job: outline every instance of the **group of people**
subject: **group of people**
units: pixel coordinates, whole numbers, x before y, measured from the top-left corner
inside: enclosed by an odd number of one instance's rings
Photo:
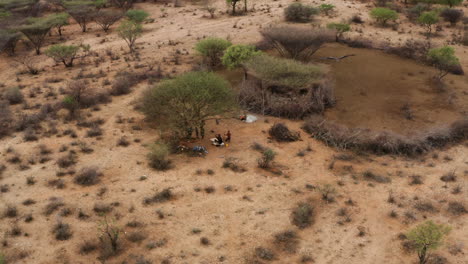
[[[224,135],[225,135],[225,138],[222,137],[221,134],[218,134],[215,136],[216,137],[211,139],[213,145],[218,146],[223,146],[227,144],[231,141],[231,133],[229,129]]]

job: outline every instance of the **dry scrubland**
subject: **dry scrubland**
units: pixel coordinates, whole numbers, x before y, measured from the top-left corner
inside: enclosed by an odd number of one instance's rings
[[[226,12],[231,9],[221,0],[211,4],[217,8],[212,19],[202,3],[136,3],[132,8],[145,10],[149,15],[132,53],[117,33],[118,22],[106,33],[94,22],[89,24],[85,34],[72,18],[63,29],[62,39],[54,29],[51,36],[47,36],[42,51],[54,44],[91,45],[87,56],[75,59],[73,67],[66,67],[43,54],[36,56],[25,40],[19,43],[15,55],[0,54],[0,87],[2,105],[9,107],[13,120],[5,120],[7,110],[2,110],[2,133],[6,134],[0,140],[0,263],[167,263],[418,263],[418,256],[407,232],[428,220],[451,227],[439,248],[432,250],[428,263],[466,264],[468,257],[467,207],[468,175],[467,126],[462,121],[450,130],[439,130],[436,138],[396,138],[397,143],[384,146],[358,138],[353,141],[333,124],[328,124],[336,135],[317,125],[317,119],[294,120],[257,114],[259,120],[251,125],[233,118],[206,121],[206,138],[183,141],[189,146],[206,145],[209,153],[204,157],[174,153],[151,165],[171,167],[166,170],[153,170],[147,156],[150,146],[162,136],[162,123],[146,121],[144,113],[136,110],[147,87],[158,84],[161,78],[175,77],[185,72],[206,67],[194,49],[197,42],[207,36],[228,39],[235,44],[262,44],[260,31],[275,23],[284,23],[284,10],[292,1],[251,1],[248,14],[232,16]],[[289,24],[305,28],[348,20],[357,14],[365,23],[350,23],[351,30],[340,35],[340,42],[368,39],[378,49],[403,46],[408,39],[425,40],[425,27],[411,21],[404,15],[404,2],[395,2],[394,8],[400,10],[399,19],[384,26],[378,25],[368,14],[375,4],[369,1],[302,1],[315,7],[327,2],[336,6],[330,14],[316,14],[310,22]],[[438,71],[425,65],[424,72],[411,72],[408,76],[423,74],[428,88],[420,93],[450,100],[439,111],[451,111],[450,121],[466,119],[468,78],[464,75],[449,74],[440,82],[426,77]],[[468,48],[461,43],[466,26],[460,22],[453,26],[441,20],[433,27],[432,48],[448,44],[454,47],[462,69],[468,70]],[[422,122],[444,123],[422,115],[438,111],[428,107],[415,109],[416,115],[406,108],[396,114],[388,112],[394,122]],[[226,149],[210,146],[208,139],[229,129],[233,135],[232,143]],[[333,101],[326,85],[322,87],[320,109],[339,107],[344,100]],[[243,75],[240,70],[227,71],[220,67],[220,73],[231,81],[236,92]],[[65,104],[71,90],[81,96],[81,109]],[[347,62],[352,57],[336,61],[319,61],[328,64]],[[38,74],[30,74],[25,65],[39,69]],[[456,8],[468,13],[466,1]],[[10,87],[18,87],[23,99],[14,91]],[[327,76],[333,81],[333,66]],[[238,11],[243,10],[243,2],[238,2]],[[237,109],[231,117],[245,112]],[[366,112],[383,113],[371,108]],[[377,130],[383,128],[375,120]],[[271,112],[280,116],[286,112]]]

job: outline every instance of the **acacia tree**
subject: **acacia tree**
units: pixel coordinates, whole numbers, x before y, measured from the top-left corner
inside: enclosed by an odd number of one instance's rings
[[[117,30],[119,36],[126,41],[131,52],[135,51],[134,50],[134,45],[138,37],[140,37],[142,33],[142,25],[138,23],[131,21],[125,21],[120,24],[120,25]]]
[[[234,105],[234,97],[228,82],[214,73],[210,72],[190,72],[179,76],[174,79],[162,81],[160,84],[147,90],[141,99],[142,105],[141,109],[148,119],[156,121],[161,125],[165,124],[180,134],[190,138],[195,130],[196,137],[204,137],[205,132],[205,122],[209,120],[224,114],[233,109]]]
[[[393,21],[397,19],[398,17],[398,13],[395,11],[387,8],[379,7],[377,8],[375,8],[370,11],[370,16],[376,20],[379,23],[384,26],[389,21]]]
[[[440,81],[448,74],[453,67],[459,65],[459,59],[455,55],[455,51],[453,47],[445,46],[444,47],[431,49],[428,53],[428,58],[439,71],[438,75],[435,77]]]
[[[67,11],[70,15],[80,26],[82,30],[82,32],[86,32],[87,30],[87,25],[91,22],[93,21],[96,16],[95,8],[94,6],[86,5],[76,5],[78,6],[74,6],[67,8]]]
[[[30,24],[24,25],[18,28],[18,30],[26,36],[26,37],[32,44],[33,45],[37,55],[41,54],[40,49],[42,46],[47,35],[52,27],[52,25],[46,21],[47,20],[40,18],[36,18],[38,19],[30,20]]]
[[[52,28],[57,28],[57,29],[59,36],[62,36],[62,30],[63,26],[68,25],[69,15],[68,13],[62,12],[64,13],[59,13],[50,15],[49,19],[48,19],[50,24],[52,25]]]
[[[429,251],[436,249],[442,245],[443,238],[448,234],[450,230],[449,226],[435,224],[431,220],[424,223],[417,226],[413,229],[409,231],[407,235],[406,235],[408,239],[414,246],[419,258],[419,264],[426,264],[429,257]]]
[[[295,59],[308,60],[324,43],[333,42],[336,38],[334,30],[324,29],[318,29],[312,30],[308,28],[284,25],[286,26],[276,26],[267,28],[261,31],[261,33],[265,40],[273,45],[275,49],[279,52],[281,56]]]
[[[432,11],[428,12],[423,12],[418,19],[418,22],[427,28],[427,37],[429,40],[432,33],[432,27],[433,25],[438,23],[439,19],[438,15],[436,12]]]
[[[53,45],[46,50],[45,54],[53,59],[58,62],[62,62],[65,66],[66,67],[72,67],[73,63],[77,56],[78,52],[80,48],[79,46],[72,45],[66,46],[68,45]]]
[[[16,45],[20,38],[21,38],[21,34],[17,32],[14,30],[4,30],[0,29],[0,53],[4,51],[6,52],[11,56],[15,54]]]
[[[123,17],[123,13],[119,11],[107,10],[101,10],[99,11],[98,11],[95,18],[95,22],[107,33],[112,25],[114,24]]]

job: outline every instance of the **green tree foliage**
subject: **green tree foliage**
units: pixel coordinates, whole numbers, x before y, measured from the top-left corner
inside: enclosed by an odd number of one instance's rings
[[[166,125],[171,128],[176,132],[189,138],[192,137],[193,131],[198,136],[204,137],[205,121],[224,114],[233,109],[235,104],[233,94],[228,82],[216,74],[209,72],[190,72],[179,76],[174,79],[162,81],[160,84],[147,90],[143,95],[141,109],[148,119],[156,121],[159,125]]]
[[[310,21],[312,15],[318,14],[318,10],[312,6],[304,5],[300,3],[293,3],[288,6],[288,7],[284,9],[284,13],[286,21],[297,22],[305,22]]]
[[[48,18],[50,25],[51,23],[52,28],[57,28],[57,29],[59,36],[62,36],[62,27],[69,24],[68,23],[69,17],[70,17],[68,13],[62,12],[63,13],[58,13],[50,15],[49,20]]]
[[[431,221],[427,221],[417,226],[413,229],[409,231],[406,235],[408,239],[414,246],[419,258],[419,263],[423,264],[427,263],[429,251],[436,249],[441,246],[444,238],[450,231],[450,227],[441,224],[439,225]]]
[[[218,66],[221,62],[221,58],[224,52],[228,47],[233,44],[227,40],[219,38],[215,38],[207,38],[200,41],[196,44],[195,49],[199,54],[203,56],[204,59],[209,66],[214,67]]]
[[[341,37],[344,32],[346,32],[350,31],[350,25],[345,23],[329,23],[328,25],[327,23],[327,28],[330,29],[335,30],[336,32],[336,41],[338,42],[340,37]]]
[[[96,13],[96,1],[81,1],[77,0],[75,1],[66,1],[62,3],[69,15],[80,25],[82,32],[87,32],[87,25],[95,19]]]
[[[40,50],[44,42],[47,35],[52,27],[52,25],[47,18],[30,18],[27,20],[27,24],[21,26],[17,29],[22,33],[23,33],[33,46],[38,56],[41,53]]]
[[[0,0],[0,11],[3,11],[2,10],[7,13],[17,13],[27,15],[36,15],[37,13],[32,11],[34,11],[34,7],[37,3],[38,5],[39,0]]]
[[[129,20],[134,22],[137,23],[141,23],[145,21],[145,20],[149,15],[148,13],[142,10],[134,9],[132,10],[128,10],[125,15]]]
[[[257,49],[253,46],[249,45],[233,45],[229,47],[228,47],[224,53],[222,60],[223,65],[230,69],[233,69],[240,66],[243,63],[248,60],[252,57],[260,54],[262,52],[255,50]]]
[[[138,23],[131,21],[123,21],[117,29],[118,34],[121,38],[125,40],[130,50],[130,52],[133,52],[135,43],[138,37],[140,37],[142,33],[142,25]]]
[[[66,67],[72,67],[75,59],[80,48],[79,46],[69,45],[53,45],[46,50],[45,54],[53,59],[58,62],[62,62],[65,66]]]
[[[6,30],[0,29],[0,53],[2,52],[6,52],[10,55],[14,55],[15,53],[16,45],[20,38],[21,38],[21,34],[14,30]]]
[[[99,11],[98,11],[95,18],[95,22],[105,31],[103,32],[108,32],[111,26],[121,19],[123,15],[123,13],[119,11],[109,10],[101,10]]]
[[[439,18],[438,14],[434,11],[431,11],[427,12],[423,12],[418,19],[418,22],[422,25],[426,27],[427,31],[427,37],[429,38],[431,34],[433,25],[438,23],[439,19]]]
[[[272,163],[277,154],[276,152],[269,148],[268,148],[264,150],[262,154],[262,157],[257,160],[259,168],[267,169],[271,167],[271,163]]]
[[[444,47],[431,49],[428,53],[428,58],[439,71],[439,73],[437,76],[438,80],[440,80],[448,74],[451,68],[455,66],[459,65],[459,60],[455,55],[455,51],[453,47],[445,46]]]
[[[387,25],[385,24],[389,21],[393,21],[397,19],[398,19],[398,15],[396,11],[387,8],[377,7],[379,8],[375,8],[370,11],[370,16],[376,20],[377,22],[382,24],[383,25]]]
[[[334,10],[335,6],[332,4],[321,4],[319,7],[320,11],[324,13],[328,16],[330,12],[332,12]]]

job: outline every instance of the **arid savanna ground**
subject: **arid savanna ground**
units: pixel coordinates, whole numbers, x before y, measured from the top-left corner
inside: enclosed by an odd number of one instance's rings
[[[442,246],[433,252],[432,263],[464,264],[468,262],[468,219],[466,210],[454,210],[453,203],[468,208],[468,150],[466,141],[416,157],[362,153],[340,150],[326,145],[301,130],[303,122],[259,115],[256,123],[245,123],[235,118],[207,122],[207,138],[186,142],[189,146],[205,145],[209,153],[204,157],[193,157],[181,154],[170,155],[174,168],[161,172],[149,168],[147,158],[148,146],[159,138],[161,124],[146,122],[144,115],[135,109],[142,92],[150,85],[157,85],[158,80],[145,79],[134,86],[130,94],[112,97],[111,101],[80,111],[81,121],[69,120],[65,109],[52,113],[33,130],[14,132],[0,140],[0,187],[0,250],[8,263],[52,264],[57,263],[206,263],[305,263],[332,264],[417,263],[417,253],[407,251],[403,234],[426,219],[452,227]],[[143,24],[144,32],[135,45],[137,55],[129,53],[126,44],[115,32],[115,24],[106,35],[94,22],[84,34],[74,21],[64,28],[62,41],[55,33],[47,39],[46,47],[55,43],[90,44],[92,55],[77,60],[73,68],[66,68],[44,55],[36,55],[21,42],[15,56],[30,56],[41,72],[31,76],[15,58],[2,54],[0,58],[0,92],[9,87],[20,87],[25,101],[10,107],[17,120],[23,115],[38,113],[43,105],[60,102],[69,83],[78,79],[87,81],[90,88],[97,92],[108,92],[119,71],[147,72],[159,66],[166,77],[172,77],[198,67],[201,60],[193,48],[197,41],[210,36],[226,38],[236,44],[256,44],[261,38],[260,29],[274,23],[284,23],[283,9],[293,1],[259,1],[250,2],[248,14],[231,17],[224,1],[217,1],[216,17],[211,19],[201,3],[186,3],[180,8],[171,3],[135,3],[134,8],[146,10],[154,21]],[[335,75],[337,105],[324,113],[326,117],[348,125],[391,130],[410,135],[419,131],[467,117],[468,76],[449,74],[445,79],[445,91],[434,92],[429,80],[435,68],[375,50],[354,50],[341,44],[326,44],[314,57],[337,56],[353,53],[358,55],[338,62],[327,61]],[[330,16],[318,15],[308,24],[319,25],[347,20],[357,13],[364,20],[364,24],[353,24],[345,36],[351,38],[366,38],[379,43],[403,44],[407,39],[424,39],[424,28],[409,21],[402,13],[397,26],[379,27],[367,15],[374,4],[370,2],[327,0],[337,8]],[[441,21],[432,45],[453,44],[463,69],[468,70],[468,47],[453,42],[453,38],[463,33],[463,23],[452,27]],[[121,229],[118,254],[103,260],[99,237],[104,220]],[[268,130],[276,122],[282,122],[292,130],[301,132],[301,141],[280,143],[269,138]],[[277,152],[273,172],[258,168],[257,161],[261,154],[251,147],[256,142]],[[292,223],[292,213],[301,202],[313,206],[313,215],[310,226],[301,229]],[[75,183],[75,176],[87,168],[95,168],[102,174],[96,185],[84,186]],[[232,141],[228,147],[218,148],[211,146],[208,137],[232,131]],[[64,240],[57,240],[53,229],[58,223],[67,224],[71,236]],[[236,172],[222,166],[225,159],[232,157],[246,171]],[[172,196],[148,203],[144,200],[168,188]],[[323,199],[319,189],[329,184],[336,190],[328,201]],[[405,102],[412,105],[413,120],[406,119],[400,111]],[[295,237],[282,240],[276,235],[291,230]],[[319,5],[324,1],[301,1],[306,4]],[[468,13],[466,2],[458,7]],[[388,83],[393,77],[397,80],[393,86]]]

